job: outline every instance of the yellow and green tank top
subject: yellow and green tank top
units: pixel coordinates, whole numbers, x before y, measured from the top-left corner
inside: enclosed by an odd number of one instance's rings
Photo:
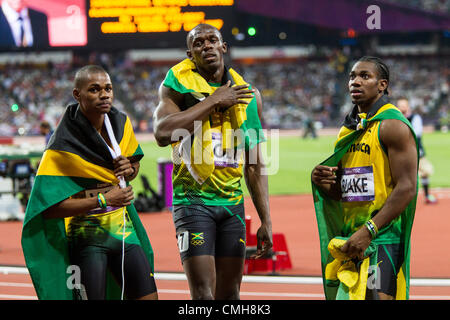
[[[173,143],[172,160],[174,164],[173,175],[173,205],[203,204],[214,206],[233,205],[243,203],[243,193],[241,187],[241,180],[243,173],[244,151],[252,148],[265,139],[258,114],[256,99],[252,98],[248,105],[240,104],[234,106],[225,111],[218,111],[211,114],[208,119],[204,118],[199,135],[194,134],[184,141]],[[182,111],[188,109],[212,94],[220,86],[230,80],[233,85],[247,84],[242,77],[231,68],[226,69],[222,83],[208,83],[196,70],[195,64],[190,59],[186,59],[169,70],[164,81],[163,85],[184,95],[184,106],[179,107]],[[200,161],[196,161],[194,154],[198,154],[199,150]],[[239,136],[231,134],[238,131],[242,134]],[[199,141],[198,136],[204,140]]]
[[[373,106],[367,114],[360,114],[356,105],[346,117],[335,144],[333,153],[320,164],[333,167],[340,166],[339,172],[342,194],[340,199],[332,198],[323,190],[312,182],[312,191],[319,233],[323,285],[326,299],[350,299],[349,290],[339,279],[335,279],[326,271],[336,260],[328,248],[337,239],[348,239],[353,233],[382,208],[394,187],[392,180],[387,154],[379,137],[379,132],[382,121],[389,119],[399,120],[408,125],[414,137],[414,132],[409,122],[396,107],[389,103],[387,96],[382,96]],[[381,229],[370,245],[376,248],[380,245],[402,243],[404,261],[397,276],[396,299],[408,299],[409,295],[410,263],[410,242],[412,226],[414,219],[417,196],[417,188],[416,195],[400,215],[386,226]],[[376,261],[372,254],[366,253],[371,258],[369,263],[371,267],[375,267]],[[360,267],[360,275],[367,271],[367,265],[364,270]],[[417,148],[417,162],[420,155]]]
[[[356,129],[362,132],[347,148],[340,161],[340,179],[342,196],[341,201],[343,218],[342,235],[351,235],[369,220],[382,208],[394,187],[387,152],[380,139],[380,127],[383,120],[373,121],[368,121],[387,112],[398,114],[398,120],[409,122],[401,116],[400,111],[392,104],[383,102],[372,114],[360,113],[356,117],[360,119]],[[401,242],[401,215],[392,221],[388,226],[384,227],[377,238],[387,237],[390,242]],[[353,131],[344,125],[339,132],[337,143]]]
[[[379,136],[381,121],[370,122],[365,130],[350,146],[344,155],[341,160],[341,181],[342,201],[344,224],[343,234],[351,234],[361,227],[365,223],[377,212],[381,209],[394,187],[392,181],[388,158]],[[378,111],[381,112],[388,108],[392,108],[392,105],[386,105]],[[365,114],[360,114],[361,117],[365,117]]]

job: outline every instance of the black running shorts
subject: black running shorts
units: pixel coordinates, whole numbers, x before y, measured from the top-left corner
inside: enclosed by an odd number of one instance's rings
[[[218,257],[245,257],[246,236],[244,204],[229,206],[207,206],[203,205],[175,206],[173,210],[173,218],[175,226],[179,250],[182,262],[189,257],[203,255],[208,255]]]
[[[378,246],[377,270],[369,270],[366,298],[378,300],[378,291],[396,298],[397,288],[397,276],[404,261],[403,250],[404,244],[382,244]]]
[[[144,251],[140,245],[133,225],[127,213],[125,217],[126,221],[126,227],[123,231],[123,211],[117,210],[109,214],[78,216],[73,217],[67,227],[70,260],[71,264],[79,267],[81,274],[81,283],[84,287],[88,300],[106,300],[107,271],[109,270],[117,284],[122,288],[122,262],[123,238],[125,232],[124,261],[124,291],[126,299],[136,299],[157,291],[153,273]]]

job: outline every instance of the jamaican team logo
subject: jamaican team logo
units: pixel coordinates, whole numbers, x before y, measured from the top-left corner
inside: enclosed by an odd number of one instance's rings
[[[195,246],[199,246],[204,244],[205,242],[204,237],[204,233],[202,232],[200,233],[191,233],[192,237],[191,240],[191,244]]]

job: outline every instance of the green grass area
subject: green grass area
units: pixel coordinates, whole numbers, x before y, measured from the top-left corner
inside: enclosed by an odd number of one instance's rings
[[[269,165],[274,163],[278,160],[278,170],[273,174],[269,176],[269,190],[271,194],[288,194],[311,193],[310,178],[310,174],[313,167],[330,155],[333,149],[333,144],[335,140],[335,136],[323,136],[315,140],[309,139],[302,139],[299,137],[284,137],[279,139],[278,149],[277,153],[277,145],[273,139],[268,141],[264,153]],[[438,132],[425,134],[423,138],[427,156],[434,166],[435,173],[431,178],[431,187],[450,187],[450,171],[446,166],[450,158],[450,134],[448,134]],[[159,148],[155,142],[141,143],[145,156],[141,162],[141,172],[147,176],[153,188],[157,190],[158,186],[157,165],[158,158],[166,158],[170,159],[171,147]],[[139,192],[142,188],[141,180],[139,178],[132,182],[135,191]],[[243,179],[244,190],[247,195],[248,193]]]
[[[447,166],[450,160],[450,133],[435,132],[431,134],[426,134],[422,137],[426,155],[426,157],[430,160],[434,167],[434,173],[430,179],[430,184],[431,188],[440,187],[450,187],[450,171]]]

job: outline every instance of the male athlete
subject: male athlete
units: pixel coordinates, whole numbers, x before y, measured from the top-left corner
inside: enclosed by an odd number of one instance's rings
[[[313,191],[321,241],[322,263],[324,274],[324,285],[327,299],[392,299],[408,297],[409,277],[409,244],[417,194],[417,177],[418,153],[414,133],[408,122],[396,107],[388,102],[389,68],[377,57],[363,57],[355,63],[350,73],[348,86],[354,108],[346,117],[335,146],[335,154],[314,169],[312,173]],[[341,260],[345,270],[359,272],[359,278],[349,281],[338,275],[344,269],[336,268],[337,274],[331,272],[336,265],[332,260],[327,249],[335,246],[339,249],[333,256],[337,261]],[[370,265],[364,264],[367,258]]]
[[[62,299],[85,298],[92,300],[99,300],[119,298],[136,299],[157,299],[157,293],[153,272],[153,254],[147,235],[131,202],[134,198],[131,186],[119,185],[119,180],[130,181],[137,176],[143,154],[135,136],[128,116],[113,107],[113,87],[108,73],[99,66],[89,65],[80,69],[75,75],[73,96],[78,102],[68,106],[43,155],[27,208],[22,237],[22,244],[26,261],[38,295],[39,299]]]
[[[264,257],[272,246],[272,235],[269,209],[267,176],[263,175],[263,166],[259,144],[262,140],[260,120],[262,105],[260,94],[255,88],[251,88],[234,70],[224,65],[224,55],[228,50],[219,30],[210,25],[200,24],[187,34],[187,58],[170,69],[159,90],[160,103],[155,113],[155,136],[160,147],[172,144],[174,165],[173,178],[173,216],[182,263],[188,279],[192,299],[238,299],[245,258],[245,218],[241,178],[243,174],[261,222],[257,235],[258,246],[255,258]],[[245,154],[245,164],[241,160],[241,154]],[[179,132],[185,132],[181,138]]]

